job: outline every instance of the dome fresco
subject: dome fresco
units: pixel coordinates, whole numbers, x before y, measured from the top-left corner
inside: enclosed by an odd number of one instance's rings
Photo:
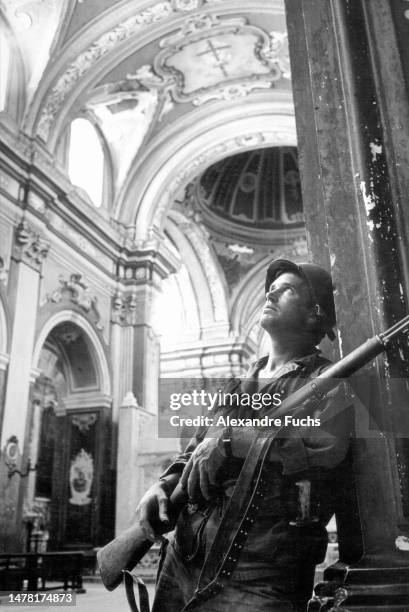
[[[296,147],[273,147],[244,152],[224,159],[214,164],[205,171],[200,178],[199,203],[213,212],[222,217],[243,225],[252,225],[259,229],[280,228],[288,224],[294,227],[303,225],[303,212],[297,153]]]

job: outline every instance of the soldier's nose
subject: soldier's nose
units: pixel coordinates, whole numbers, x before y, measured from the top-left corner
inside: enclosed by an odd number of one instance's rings
[[[276,302],[278,298],[278,292],[273,291],[269,291],[266,293],[266,297],[267,301]]]

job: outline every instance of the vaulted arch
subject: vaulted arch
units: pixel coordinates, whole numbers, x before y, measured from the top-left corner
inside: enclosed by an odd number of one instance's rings
[[[289,97],[283,95],[283,99],[274,103],[260,99],[233,108],[220,107],[217,112],[210,114],[202,109],[197,114],[193,113],[189,116],[189,122],[175,123],[145,155],[139,164],[135,164],[117,204],[116,217],[126,223],[136,223],[137,238],[145,239],[151,227],[161,232],[166,214],[179,191],[191,180],[210,165],[228,155],[252,149],[278,145],[296,145],[295,124]]]
[[[179,251],[182,260],[186,265],[194,292],[199,324],[198,334],[206,337],[206,331],[220,329],[221,334],[228,331],[228,323],[229,317],[226,290],[222,281],[223,276],[216,258],[208,244],[207,237],[202,229],[178,211],[172,209],[169,213],[166,225],[166,230]]]
[[[92,361],[95,368],[96,380],[96,386],[101,393],[107,396],[111,396],[111,378],[109,365],[105,349],[99,336],[89,321],[80,314],[71,310],[66,309],[58,312],[51,316],[42,326],[37,335],[33,356],[33,369],[38,368],[41,351],[47,339],[54,329],[58,326],[65,323],[69,323],[73,325],[83,332],[83,337],[89,352],[89,357]]]

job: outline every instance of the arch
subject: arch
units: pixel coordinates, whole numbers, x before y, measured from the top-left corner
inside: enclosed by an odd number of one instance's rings
[[[135,163],[126,183],[118,199],[115,216],[120,221],[127,224],[136,224],[137,239],[145,239],[152,228],[161,232],[166,214],[178,192],[190,181],[208,166],[229,155],[253,149],[281,145],[296,145],[296,131],[290,94],[282,92],[274,98],[263,94],[243,102],[232,108],[221,105],[210,114],[207,109],[202,109],[177,122],[162,132],[160,138],[152,142],[138,164]]]
[[[196,299],[201,329],[221,324],[227,326],[229,318],[226,289],[222,281],[224,277],[214,253],[209,247],[207,237],[199,226],[178,211],[172,210],[168,215],[166,230],[178,249],[189,273]]]
[[[78,313],[68,309],[64,309],[51,316],[44,324],[37,334],[33,355],[33,368],[37,368],[41,350],[45,343],[49,335],[58,324],[69,322],[78,326],[84,333],[90,344],[90,348],[95,357],[95,363],[97,370],[99,386],[101,392],[108,396],[112,394],[110,369],[104,347],[97,333],[90,322],[83,316]]]

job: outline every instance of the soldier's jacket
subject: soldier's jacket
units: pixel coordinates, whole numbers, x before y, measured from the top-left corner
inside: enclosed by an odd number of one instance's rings
[[[311,416],[320,417],[324,424],[320,427],[287,427],[276,442],[281,462],[271,462],[270,486],[241,555],[234,575],[236,579],[249,580],[295,570],[302,563],[316,564],[324,559],[327,543],[325,525],[333,514],[338,492],[337,481],[337,470],[350,469],[345,459],[350,441],[352,414],[350,409],[351,403],[344,385],[340,385],[315,406]],[[219,522],[244,460],[232,458],[227,460],[220,475],[221,485],[219,495],[212,501],[204,501],[189,504],[179,517],[175,537],[175,549],[187,561],[201,563],[215,536]],[[317,351],[287,363],[277,374],[276,378],[256,390],[271,394],[278,393],[285,398],[315,377],[331,363]],[[311,516],[317,520],[300,527],[289,526],[299,515],[299,490],[296,484],[302,480],[311,480]],[[203,432],[199,430],[183,452],[161,477],[182,471],[191,454],[203,438]],[[266,364],[266,357],[259,360],[252,365],[245,380],[230,381],[229,392],[240,384],[242,391],[253,387],[259,372]],[[269,416],[274,416],[274,407],[267,407],[254,413],[249,408],[226,406],[221,408],[222,413],[240,417],[261,417],[268,412]]]

